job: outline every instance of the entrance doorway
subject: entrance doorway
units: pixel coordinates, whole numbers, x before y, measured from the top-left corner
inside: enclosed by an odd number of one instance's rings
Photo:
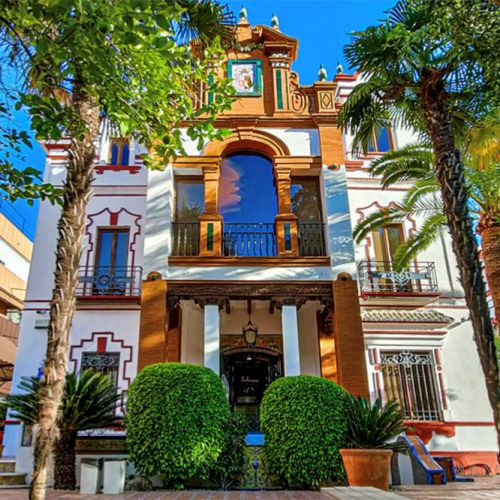
[[[223,379],[227,389],[230,403],[235,412],[257,417],[258,409],[264,393],[269,384],[282,375],[282,356],[279,352],[265,348],[249,348],[245,347],[228,350],[222,353],[222,369]]]

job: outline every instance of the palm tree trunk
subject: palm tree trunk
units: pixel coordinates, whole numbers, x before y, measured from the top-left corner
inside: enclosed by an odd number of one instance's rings
[[[35,428],[35,442],[33,479],[30,489],[30,500],[45,500],[50,455],[57,435],[57,422],[58,410],[62,399],[69,345],[70,328],[75,308],[75,291],[78,281],[78,270],[85,227],[86,210],[91,193],[91,183],[94,170],[93,166],[95,151],[94,142],[97,137],[99,121],[99,108],[97,99],[80,90],[81,86],[76,83],[73,94],[72,107],[81,121],[86,124],[86,129],[82,136],[72,141],[68,149],[69,157],[63,197],[63,204],[58,226],[58,237],[56,251],[55,283],[51,303],[46,357],[39,392],[40,404],[38,418]]]
[[[435,173],[440,186],[447,223],[451,235],[453,248],[457,260],[461,284],[464,290],[466,303],[469,309],[474,332],[474,337],[486,382],[488,396],[493,409],[497,430],[497,438],[500,444],[500,389],[493,329],[486,297],[486,290],[478,248],[468,207],[468,194],[464,180],[464,168],[459,151],[456,147],[451,122],[451,115],[448,105],[448,99],[441,73],[432,69],[422,72],[421,83],[421,103],[427,128],[430,134],[436,158]]]
[[[76,487],[76,475],[75,450],[77,433],[73,432],[61,433],[55,444],[54,451],[54,489],[61,490],[74,490]]]
[[[480,231],[480,234],[482,242],[482,252],[488,284],[491,292],[497,324],[500,324],[500,225],[493,223]]]

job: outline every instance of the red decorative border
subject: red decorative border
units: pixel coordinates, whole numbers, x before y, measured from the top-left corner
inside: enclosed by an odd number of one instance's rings
[[[96,174],[100,175],[107,171],[114,172],[119,172],[123,171],[127,172],[132,175],[136,174],[140,171],[141,167],[136,165],[96,165],[95,170]]]
[[[110,342],[119,343],[120,345],[120,352],[127,349],[129,352],[129,358],[123,360],[123,366],[122,379],[126,384],[125,390],[127,390],[131,382],[131,377],[126,376],[127,365],[132,362],[133,356],[133,347],[130,345],[126,345],[123,339],[119,339],[115,337],[115,333],[107,331],[108,332],[92,332],[90,338],[82,338],[79,344],[72,345],[70,350],[69,361],[74,364],[73,371],[77,370],[79,359],[75,358],[74,351],[76,349],[83,349],[84,344],[93,343],[97,336],[107,336],[110,338]]]
[[[141,224],[138,222],[142,220],[142,215],[131,212],[125,208],[121,207],[118,211],[114,212],[107,208],[95,213],[86,215],[90,222],[87,224],[86,233],[88,240],[86,262],[87,268],[90,264],[91,260],[91,255],[93,254],[94,246],[93,236],[95,235],[95,231],[91,231],[91,229],[94,224],[94,218],[106,212],[109,214],[109,226],[116,226],[119,222],[119,215],[123,212],[136,219],[134,222],[137,229],[133,234],[130,242],[129,243],[129,251],[131,255],[131,261],[130,266],[134,267],[135,261],[135,246],[138,238],[141,233]]]

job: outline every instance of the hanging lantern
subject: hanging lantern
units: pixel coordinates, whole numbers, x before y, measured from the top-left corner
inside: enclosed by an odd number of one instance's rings
[[[258,330],[258,326],[253,323],[249,314],[249,322],[242,326],[242,332],[245,342],[248,347],[253,347],[256,345]]]

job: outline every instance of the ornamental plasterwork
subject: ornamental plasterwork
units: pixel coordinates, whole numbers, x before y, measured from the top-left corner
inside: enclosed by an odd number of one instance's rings
[[[434,365],[434,361],[431,354],[427,353],[424,354],[407,351],[401,351],[403,352],[392,354],[381,354],[381,361],[382,365],[401,365],[406,367],[410,367],[416,365]]]

